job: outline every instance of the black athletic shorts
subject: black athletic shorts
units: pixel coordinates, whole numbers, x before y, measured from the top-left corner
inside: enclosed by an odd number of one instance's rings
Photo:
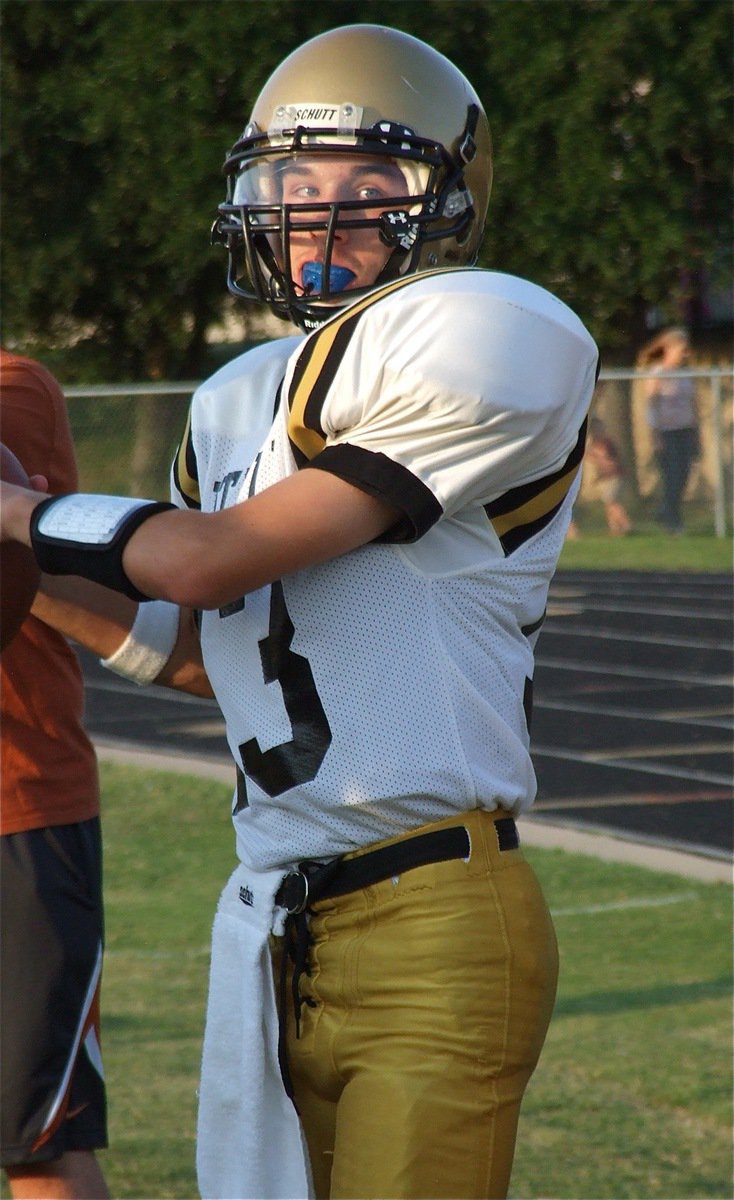
[[[70,1150],[92,1150],[107,1146],[106,1100],[99,1040],[99,1000],[103,937],[101,838],[100,819],[0,836],[0,1101],[1,1165],[10,1166],[49,1161]]]

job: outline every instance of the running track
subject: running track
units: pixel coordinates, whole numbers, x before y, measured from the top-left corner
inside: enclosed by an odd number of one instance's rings
[[[578,829],[612,833],[644,842],[721,859],[730,857],[733,847],[734,712],[732,682],[732,581],[728,576],[643,573],[561,572],[556,576],[537,650],[531,744],[538,778],[537,818]],[[81,650],[87,686],[87,726],[98,745],[154,749],[221,764],[230,762],[216,705],[158,688],[140,689],[101,669],[93,657]]]

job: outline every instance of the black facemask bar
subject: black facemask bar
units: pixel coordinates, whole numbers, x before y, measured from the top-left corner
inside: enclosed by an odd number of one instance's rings
[[[462,235],[474,214],[469,199],[448,225],[443,209],[450,193],[465,193],[463,170],[467,159],[456,163],[441,144],[417,137],[401,126],[358,131],[358,143],[343,144],[332,129],[285,129],[274,146],[267,133],[240,138],[226,159],[227,195],[212,229],[212,241],[226,245],[229,252],[227,286],[235,295],[267,303],[277,314],[307,329],[315,327],[348,303],[384,283],[416,268],[423,243]],[[238,202],[234,198],[238,177],[245,166],[259,160],[279,159],[297,152],[315,155],[382,155],[399,164],[402,159],[429,167],[424,193],[366,200],[292,204]],[[332,292],[329,277],[337,228],[376,228],[383,243],[394,248],[378,277],[365,286]],[[322,286],[319,291],[307,291],[291,277],[290,236],[294,229],[300,232],[315,231],[324,233]],[[475,114],[470,110],[462,150],[476,123]],[[379,209],[372,217],[363,215],[371,208]]]

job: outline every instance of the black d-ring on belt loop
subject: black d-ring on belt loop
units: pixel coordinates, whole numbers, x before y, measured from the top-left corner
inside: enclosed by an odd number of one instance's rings
[[[276,895],[276,903],[285,909],[289,916],[300,914],[307,908],[309,897],[309,881],[306,873],[299,870],[288,873],[284,878]]]

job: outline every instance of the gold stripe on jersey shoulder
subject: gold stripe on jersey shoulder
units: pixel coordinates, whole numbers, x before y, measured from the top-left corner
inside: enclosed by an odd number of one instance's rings
[[[193,508],[201,508],[201,500],[191,428],[191,408],[189,410],[183,436],[173,466],[174,481],[188,507]]]
[[[562,467],[551,474],[529,484],[513,489],[484,507],[506,554],[510,553],[544,527],[559,509],[579,472],[584,451],[586,434],[586,421],[584,421],[575,444]]]
[[[288,435],[297,457],[303,456],[309,461],[324,448],[326,437],[320,423],[321,410],[330,386],[346,347],[362,315],[374,305],[389,295],[411,284],[429,277],[472,269],[443,267],[394,281],[379,288],[365,296],[331,319],[309,336],[296,364],[287,399],[289,411]]]
[[[565,497],[579,470],[578,465],[566,473],[562,478],[525,504],[520,506],[515,510],[500,517],[492,518],[492,523],[497,533],[501,538],[516,527],[534,522],[551,510],[557,507]]]

